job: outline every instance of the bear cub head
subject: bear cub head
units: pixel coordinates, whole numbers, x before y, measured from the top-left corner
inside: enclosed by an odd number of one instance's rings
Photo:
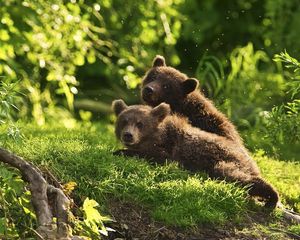
[[[195,90],[198,86],[198,80],[194,78],[189,78],[184,74],[180,72],[174,68],[166,66],[165,60],[163,56],[158,55],[154,58],[152,67],[146,74],[143,79],[141,93],[143,101],[147,104],[151,106],[156,106],[164,101],[172,106],[178,102],[182,101],[187,95]]]
[[[136,147],[143,143],[149,136],[153,135],[158,126],[171,111],[168,104],[162,103],[154,108],[144,105],[137,105],[127,106],[122,99],[113,101],[112,106],[113,110],[117,117],[116,125],[115,129],[115,133],[117,137],[125,146],[130,147]]]

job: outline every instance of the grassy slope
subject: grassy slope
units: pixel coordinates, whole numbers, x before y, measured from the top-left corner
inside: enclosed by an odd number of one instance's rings
[[[251,208],[243,190],[231,184],[209,180],[205,175],[191,175],[187,172],[180,169],[174,164],[167,164],[163,166],[155,166],[138,159],[112,156],[112,152],[119,147],[113,133],[113,126],[101,123],[94,125],[78,125],[69,131],[63,127],[51,126],[39,127],[27,124],[20,124],[21,131],[24,135],[24,140],[16,142],[4,134],[0,135],[0,145],[9,149],[29,160],[50,169],[65,182],[74,181],[78,184],[76,194],[82,198],[89,197],[103,203],[111,198],[129,201],[140,204],[148,208],[154,218],[167,224],[181,226],[193,226],[204,223],[221,224],[225,223],[229,220],[238,221],[242,213],[246,213],[247,209]],[[291,205],[299,207],[300,199],[300,192],[299,179],[300,165],[294,162],[287,163],[257,155],[256,157],[265,177],[277,187],[283,200]],[[6,127],[2,126],[0,132],[4,132]]]
[[[286,204],[293,208],[298,212],[300,212],[300,161],[296,162],[297,161],[281,161],[269,158],[265,156],[258,152],[254,157],[260,167],[262,173],[265,178],[276,187],[280,194],[282,203]]]

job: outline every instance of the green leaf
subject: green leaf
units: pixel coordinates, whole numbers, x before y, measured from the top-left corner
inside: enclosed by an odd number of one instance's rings
[[[96,207],[100,206],[99,205],[96,201],[92,199],[86,198],[83,204],[83,210],[85,214],[85,218],[84,222],[85,222],[87,226],[89,226],[94,233],[98,234],[100,233],[106,236],[108,235],[108,233],[103,223],[105,221],[111,221],[110,217],[102,216],[96,208]],[[98,228],[99,224],[100,226],[100,231]]]
[[[85,61],[84,56],[83,55],[79,53],[78,55],[77,53],[74,59],[74,64],[78,66],[80,66],[84,65]]]
[[[2,29],[1,31],[0,29],[0,40],[4,41],[8,41],[10,38],[9,34],[7,30]]]

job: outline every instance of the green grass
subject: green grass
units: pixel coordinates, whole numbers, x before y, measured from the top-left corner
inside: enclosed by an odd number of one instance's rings
[[[294,161],[282,161],[269,158],[265,156],[258,152],[254,156],[259,166],[264,177],[279,191],[281,198],[282,203],[288,205],[298,212],[300,212],[300,162]]]
[[[79,185],[75,191],[77,198],[82,200],[86,197],[92,198],[103,204],[112,199],[119,199],[139,204],[147,208],[154,219],[164,222],[165,224],[186,227],[195,226],[201,224],[223,224],[229,221],[239,221],[251,205],[247,199],[245,191],[235,185],[208,179],[205,174],[193,175],[181,169],[174,163],[162,165],[150,165],[146,161],[139,159],[114,156],[112,152],[120,147],[115,138],[112,125],[101,123],[91,125],[87,124],[76,124],[74,128],[68,129],[54,125],[48,125],[41,127],[30,124],[19,124],[21,131],[24,136],[23,140],[16,141],[5,134],[5,126],[0,126],[0,145],[33,162],[49,169],[64,182],[74,181]],[[284,201],[298,207],[300,190],[297,180],[300,170],[300,166],[295,163],[286,163],[258,156],[258,162],[262,169],[263,174],[277,187]],[[289,174],[279,174],[273,169],[278,169]]]

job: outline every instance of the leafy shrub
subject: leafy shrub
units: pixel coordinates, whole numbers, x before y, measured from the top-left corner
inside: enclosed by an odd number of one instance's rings
[[[130,89],[138,84],[137,71],[147,65],[158,50],[165,46],[174,46],[179,35],[180,23],[179,19],[175,19],[179,14],[172,5],[181,3],[181,1],[171,1],[165,2],[161,1],[131,2],[126,4],[126,9],[124,10],[123,2],[107,0],[94,3],[82,0],[66,2],[62,0],[48,1],[25,1],[9,0],[0,3],[0,39],[1,43],[0,56],[0,74],[5,76],[10,81],[18,79],[20,87],[27,96],[27,101],[22,108],[33,116],[39,124],[44,124],[46,111],[55,105],[66,105],[69,110],[73,111],[74,95],[78,93],[79,80],[83,84],[91,77],[94,85],[91,89],[100,88],[99,92],[108,96],[117,94],[110,91],[100,92],[104,85],[122,90],[118,85],[122,85],[124,79]],[[95,76],[102,78],[101,82],[95,80]],[[153,9],[152,14],[147,9]],[[174,52],[174,47],[168,49]]]
[[[300,117],[300,99],[297,99],[280,106],[274,107],[270,113],[266,116],[267,120],[266,124],[267,132],[267,138],[274,144],[295,144],[299,143],[300,137],[300,123],[299,125]]]
[[[261,50],[255,51],[253,46],[250,42],[247,46],[237,48],[229,55],[229,61],[222,61],[216,57],[205,55],[200,61],[196,71],[196,76],[200,79],[201,87],[206,95],[213,100],[219,107],[223,111],[235,122],[245,139],[248,146],[252,150],[263,148],[268,154],[280,154],[282,159],[284,154],[286,158],[294,158],[297,153],[300,136],[300,128],[299,124],[300,116],[300,104],[299,95],[300,91],[299,70],[300,63],[285,52],[275,56],[274,61],[279,64],[273,66],[273,70],[269,67],[265,68],[266,63],[270,65],[270,58]],[[293,71],[283,71],[281,63],[287,66],[286,67]]]
[[[0,81],[0,124],[12,119],[13,117],[14,110],[18,110],[20,109],[16,106],[16,102],[18,101],[19,94],[20,95],[16,89],[18,83],[10,83],[4,80],[3,79],[1,83]]]
[[[17,92],[18,86],[18,82],[14,83],[9,83],[8,81],[4,80],[0,83],[0,125],[4,123],[7,123],[7,129],[6,134],[16,140],[22,139],[22,135],[19,129],[13,122],[16,118],[16,114],[19,110],[20,109],[16,106],[20,103],[21,98],[20,100],[21,93]]]
[[[64,4],[63,0],[49,1],[23,1],[11,0],[9,1],[1,2],[0,7],[0,38],[1,42],[0,59],[2,64],[0,66],[0,75],[4,75],[8,82],[19,79],[19,83],[24,92],[27,96],[30,104],[26,107],[32,112],[32,116],[41,124],[43,124],[45,107],[53,105],[56,101],[58,95],[64,95],[68,107],[72,111],[74,98],[73,95],[77,93],[76,87],[78,84],[75,74],[77,68],[86,62],[91,63],[95,62],[96,55],[106,61],[108,60],[105,56],[109,49],[105,40],[106,32],[104,28],[95,26],[92,24],[90,19],[99,15],[97,8],[86,6],[82,0],[75,4],[75,1]],[[26,105],[22,106],[25,110]]]
[[[0,231],[0,235],[1,239],[14,239],[21,238],[23,239],[29,235],[33,235],[33,230],[35,223],[35,215],[30,204],[30,192],[24,188],[25,184],[16,171],[8,170],[1,163],[0,168]]]
[[[278,62],[282,62],[288,69],[292,70],[291,81],[286,83],[288,90],[290,94],[290,99],[285,103],[275,107],[269,113],[265,114],[265,125],[266,123],[265,137],[273,146],[273,151],[278,154],[278,149],[287,149],[283,152],[286,154],[290,149],[286,147],[290,145],[299,150],[300,136],[300,100],[299,96],[300,92],[300,64],[297,59],[293,58],[287,52],[281,53],[274,56],[274,61]],[[298,152],[296,150],[296,155]]]
[[[260,50],[255,51],[252,43],[248,43],[246,46],[235,48],[229,56],[229,60],[224,61],[212,56],[204,56],[197,67],[196,76],[200,81],[200,85],[206,95],[214,101],[226,115],[234,121],[238,126],[240,130],[249,129],[259,123],[259,112],[270,109],[273,105],[281,102],[284,95],[284,77],[278,69],[274,68],[273,72],[270,69],[264,70],[264,63],[270,63],[270,60],[266,53]]]
[[[300,127],[299,124],[300,117],[299,80],[298,72],[299,64],[297,60],[289,56],[289,54],[285,52],[275,56],[273,61],[277,62],[280,68],[282,63],[287,66],[287,68],[294,71],[282,71],[282,75],[286,80],[283,84],[285,91],[285,96],[280,99],[272,108],[261,110],[257,116],[257,122],[253,127],[242,132],[246,140],[247,145],[253,150],[258,149],[264,149],[267,154],[271,155],[275,155],[283,159],[297,159],[299,152]]]

